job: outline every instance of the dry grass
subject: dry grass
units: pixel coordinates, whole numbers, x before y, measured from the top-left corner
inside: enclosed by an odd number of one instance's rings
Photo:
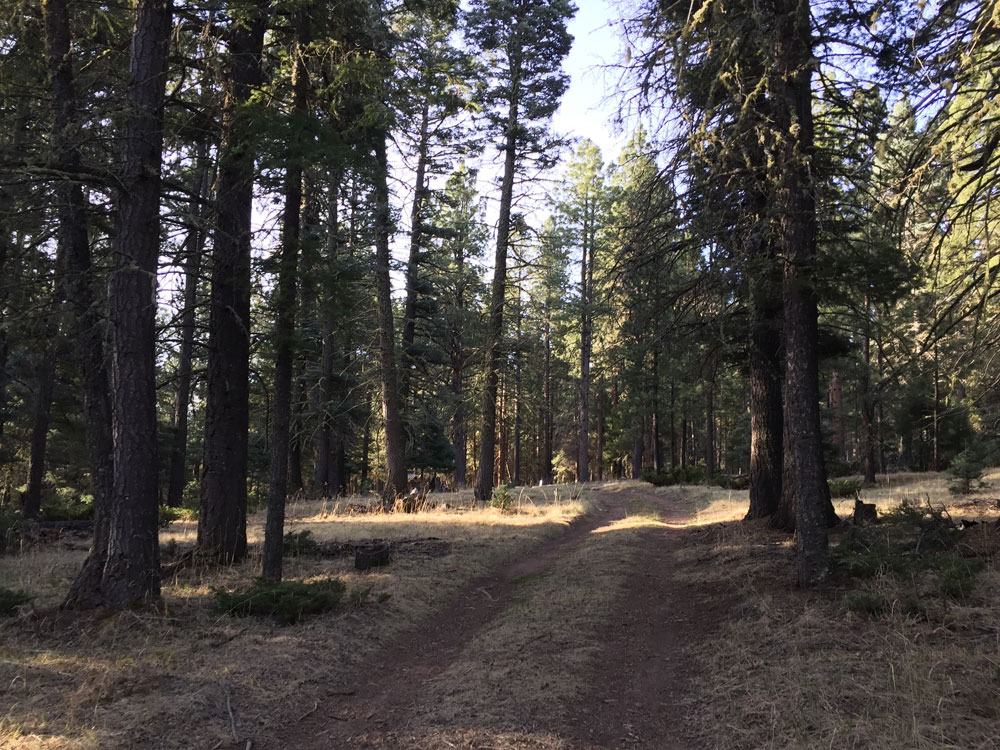
[[[452,554],[439,558],[400,555],[389,567],[366,573],[355,572],[349,559],[286,558],[286,579],[341,578],[353,592],[337,612],[287,627],[255,618],[235,619],[213,612],[211,587],[244,584],[259,571],[259,548],[255,547],[247,563],[228,569],[189,570],[164,583],[162,612],[69,617],[44,614],[4,623],[0,658],[0,748],[211,748],[244,747],[248,738],[274,747],[280,731],[334,691],[349,687],[354,669],[393,636],[444,604],[459,588],[558,531],[586,509],[587,497],[564,486],[557,497],[550,487],[523,493],[514,512],[468,508],[468,498],[461,495],[438,496],[440,506],[416,514],[340,514],[341,506],[294,502],[289,508],[289,531],[309,529],[318,540],[435,536],[452,542]],[[61,599],[85,554],[85,543],[77,541],[0,559],[0,586],[25,588],[37,597],[35,605],[41,612]],[[195,524],[175,523],[160,539],[183,547],[194,540]],[[259,540],[263,517],[252,516],[249,531],[250,543]]]
[[[721,748],[861,748],[881,750],[904,748],[998,748],[1000,709],[1000,579],[994,547],[970,597],[954,600],[941,598],[919,579],[903,581],[886,575],[866,582],[837,577],[823,588],[808,593],[794,588],[792,540],[757,522],[734,522],[697,530],[677,554],[688,580],[731,583],[737,601],[733,618],[711,643],[696,644],[695,651],[706,668],[689,708],[711,746]],[[897,475],[862,493],[863,500],[877,503],[881,511],[904,500],[945,506],[954,518],[991,521],[999,515],[989,488],[970,496],[956,497],[947,492],[945,478],[939,475]],[[855,590],[876,597],[888,605],[884,612],[870,617],[849,604]],[[989,522],[972,530],[1000,536]],[[848,515],[852,501],[837,503],[841,515]],[[723,506],[718,501],[708,504],[707,511]]]

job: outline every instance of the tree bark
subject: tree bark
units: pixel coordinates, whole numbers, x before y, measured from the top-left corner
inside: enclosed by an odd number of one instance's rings
[[[769,269],[776,261],[772,257],[766,261],[753,294],[752,326],[749,357],[751,438],[750,471],[750,504],[746,519],[772,517],[777,511],[781,501],[784,446],[784,419],[782,399],[781,336],[780,322],[781,310],[777,279],[770,280]]]
[[[100,586],[107,551],[108,509],[113,490],[113,463],[110,383],[105,344],[105,326],[97,276],[91,260],[84,192],[79,184],[64,179],[56,184],[54,192],[58,215],[57,263],[63,273],[65,293],[74,321],[77,360],[83,379],[83,402],[94,505],[94,536],[91,549],[63,604],[65,608],[80,609],[93,607],[102,604]],[[77,127],[77,103],[71,55],[69,14],[65,0],[47,0],[43,5],[50,90],[52,94],[53,124],[51,143],[57,168],[66,173],[78,172],[81,159],[74,132]]]
[[[390,206],[387,180],[388,172],[388,163],[385,144],[387,133],[378,133],[375,142],[376,175],[375,190],[375,242],[376,250],[375,267],[376,313],[380,359],[379,363],[382,389],[382,407],[386,446],[387,480],[383,496],[383,504],[390,505],[399,496],[405,494],[407,483],[402,422],[400,417],[391,293],[389,237],[390,229]]]
[[[542,442],[542,455],[541,476],[543,484],[553,484],[553,431],[552,408],[551,359],[552,350],[551,341],[550,300],[546,300],[544,331],[543,395],[542,427],[543,431]]]
[[[585,482],[589,480],[590,367],[592,340],[591,313],[593,274],[593,240],[588,199],[585,199],[581,255],[581,353],[580,406],[580,428],[578,450],[577,473],[578,481]]]
[[[875,403],[871,389],[871,342],[868,319],[869,311],[869,301],[865,299],[866,319],[863,343],[863,365],[859,385],[861,400],[862,438],[862,464],[865,483],[871,485],[876,482],[875,425]]]
[[[171,0],[137,0],[130,63],[122,188],[119,198],[115,269],[108,294],[114,346],[112,363],[113,403],[114,496],[110,505],[108,547],[102,579],[102,593],[107,605],[127,606],[160,598],[158,520],[155,353],[156,276],[160,244],[160,204],[163,133],[163,114],[172,12]]]
[[[172,425],[173,431],[167,502],[170,507],[179,507],[182,502],[186,479],[186,468],[189,406],[192,383],[192,370],[198,287],[200,275],[205,233],[204,228],[205,207],[210,197],[211,189],[208,144],[202,141],[198,148],[197,159],[199,165],[197,187],[199,199],[192,199],[189,211],[191,224],[185,242],[187,255],[184,266],[185,282],[182,319],[180,324],[182,339],[179,354],[177,379],[178,385],[174,404]]]
[[[203,479],[196,551],[200,557],[228,564],[243,560],[247,552],[246,530],[249,410],[250,284],[251,220],[254,174],[251,116],[246,107],[253,90],[261,81],[261,61],[269,4],[266,0],[260,0],[249,7],[245,22],[234,22],[229,29],[216,199],[218,207],[212,261]]]
[[[706,385],[706,411],[705,452],[706,467],[705,471],[706,479],[710,480],[714,478],[716,469],[715,460],[715,422],[714,399],[715,382],[714,365],[712,365],[710,376]]]
[[[294,337],[295,333],[297,269],[301,236],[301,215],[303,188],[302,138],[296,138],[286,154],[283,221],[275,304],[276,314],[274,333],[275,354],[274,377],[274,417],[270,449],[270,480],[262,568],[262,579],[276,583],[282,576],[284,522],[288,483],[289,434],[291,419],[291,404],[295,349]],[[299,9],[296,20],[297,40],[292,52],[293,56],[291,77],[292,93],[292,119],[302,119],[307,112],[309,83],[304,61],[305,49],[310,42],[307,11]]]
[[[812,585],[826,578],[831,558],[828,547],[826,507],[829,503],[829,490],[825,478],[820,423],[818,369],[818,304],[811,276],[814,272],[816,248],[815,186],[812,179],[813,133],[811,81],[813,55],[808,1],[804,0],[776,0],[775,39],[776,76],[773,83],[780,112],[777,117],[779,144],[778,216],[784,261],[783,294],[785,320],[786,378],[785,396],[787,433],[794,462],[792,476],[795,503],[797,564],[800,585]]]
[[[492,283],[487,334],[479,459],[476,478],[475,497],[477,501],[484,503],[490,499],[494,485],[493,472],[496,452],[497,400],[503,329],[503,314],[506,292],[507,258],[517,152],[516,145],[516,134],[518,126],[518,77],[515,73],[510,101],[504,149],[505,156],[500,205],[493,279]]]

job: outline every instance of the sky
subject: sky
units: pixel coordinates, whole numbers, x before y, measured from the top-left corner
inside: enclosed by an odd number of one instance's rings
[[[553,120],[554,131],[593,140],[601,149],[605,162],[615,161],[627,137],[615,133],[610,122],[617,109],[616,72],[603,70],[602,66],[619,62],[622,54],[622,45],[609,23],[618,18],[618,13],[607,0],[577,0],[578,10],[568,27],[574,38],[573,46],[563,66],[571,78],[571,83]]]

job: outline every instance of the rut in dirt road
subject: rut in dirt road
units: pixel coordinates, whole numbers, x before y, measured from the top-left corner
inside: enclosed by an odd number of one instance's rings
[[[364,670],[352,695],[336,695],[286,735],[285,746],[301,748],[444,748],[526,748],[697,747],[696,739],[683,723],[681,706],[697,667],[684,654],[684,646],[724,614],[724,607],[710,605],[709,616],[691,620],[689,613],[705,611],[706,593],[687,586],[672,574],[672,550],[681,531],[668,528],[651,514],[626,518],[625,508],[639,500],[650,509],[654,503],[633,489],[623,492],[597,491],[597,510],[574,521],[565,531],[530,555],[470,585],[451,604],[401,638]],[[657,499],[661,518],[676,520],[677,512]]]

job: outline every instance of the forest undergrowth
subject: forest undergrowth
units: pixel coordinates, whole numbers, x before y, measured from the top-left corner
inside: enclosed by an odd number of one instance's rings
[[[678,552],[679,570],[698,584],[731,581],[741,597],[735,615],[716,638],[692,647],[705,667],[689,709],[709,747],[730,748],[997,748],[996,725],[1000,704],[1000,536],[995,484],[1000,472],[993,471],[979,492],[958,498],[947,491],[945,477],[934,474],[893,474],[860,495],[864,501],[877,504],[884,530],[898,520],[900,505],[925,521],[938,517],[959,527],[973,521],[948,550],[925,551],[930,561],[920,564],[910,549],[907,564],[885,564],[857,578],[841,560],[827,584],[809,591],[796,588],[792,574],[794,552],[791,539],[761,522],[733,521],[699,528]],[[940,561],[972,570],[973,584],[956,592],[943,585],[948,569]],[[849,526],[831,533],[831,545],[841,554],[853,529]],[[850,502],[837,503],[842,519],[851,513]],[[929,546],[927,529],[914,533]]]

